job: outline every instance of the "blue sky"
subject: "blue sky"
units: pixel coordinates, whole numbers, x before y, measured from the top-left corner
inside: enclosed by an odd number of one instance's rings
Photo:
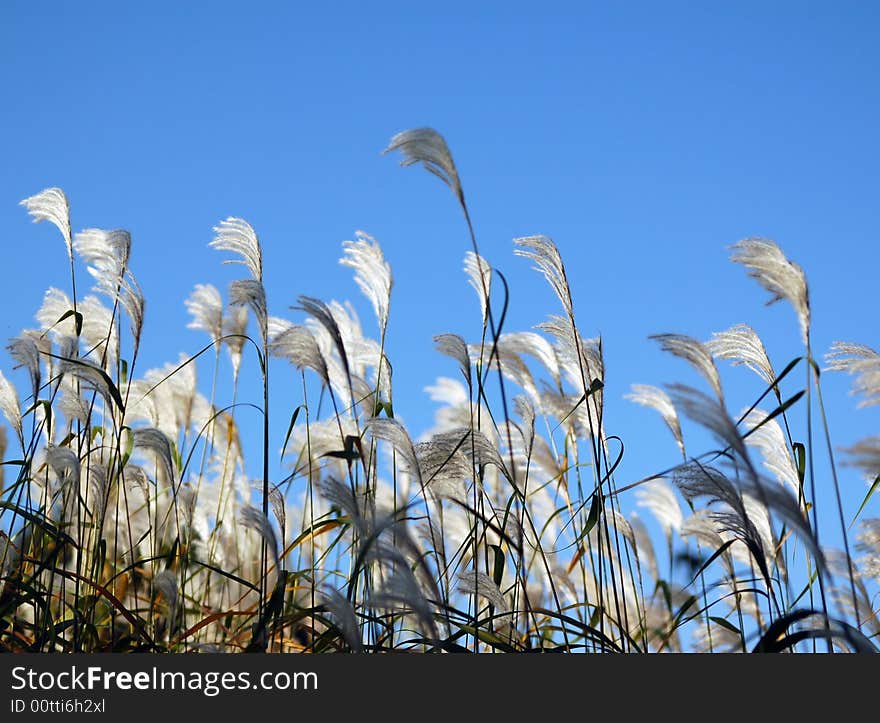
[[[677,449],[654,414],[622,400],[631,383],[698,382],[682,362],[666,358],[646,335],[669,331],[707,338],[713,332],[746,321],[762,334],[778,369],[800,352],[796,316],[782,304],[766,309],[764,292],[728,259],[728,245],[754,234],[773,238],[807,270],[812,295],[815,348],[823,352],[835,338],[877,345],[878,194],[879,20],[877,6],[865,2],[611,3],[337,3],[153,3],[149,4],[5,2],[0,10],[0,151],[0,233],[6,254],[0,334],[11,336],[28,326],[47,286],[68,286],[64,248],[54,228],[30,224],[18,201],[50,185],[63,186],[71,201],[73,227],[129,228],[134,240],[132,265],[148,301],[141,371],[201,348],[204,336],[188,330],[184,300],[199,281],[224,286],[239,273],[208,248],[214,223],[229,215],[245,217],[263,240],[270,312],[285,315],[299,294],[356,301],[368,332],[376,327],[347,270],[337,264],[342,242],[361,228],[379,239],[395,274],[388,348],[395,372],[395,406],[417,433],[430,425],[433,409],[422,389],[440,375],[455,375],[450,363],[433,351],[432,335],[451,331],[475,338],[479,329],[479,306],[460,269],[469,238],[452,195],[434,178],[379,154],[394,132],[428,124],[444,133],[455,155],[484,256],[505,273],[513,293],[507,329],[527,329],[560,309],[530,264],[512,255],[512,238],[541,232],[554,238],[567,264],[582,333],[604,337],[607,365],[607,428],[628,444],[619,484],[674,463]],[[877,410],[856,410],[845,378],[826,378],[832,430],[839,445],[877,430]],[[737,410],[761,391],[745,371],[723,369]]]

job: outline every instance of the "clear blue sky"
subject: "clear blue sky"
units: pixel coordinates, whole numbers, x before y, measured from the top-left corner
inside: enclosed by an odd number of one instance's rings
[[[48,285],[67,286],[67,266],[61,238],[48,224],[31,225],[17,201],[53,184],[64,188],[71,200],[73,229],[127,227],[134,237],[133,268],[148,296],[141,370],[199,349],[205,337],[189,330],[183,302],[198,281],[225,287],[241,268],[221,267],[221,255],[208,249],[213,224],[230,214],[247,218],[263,240],[270,312],[283,315],[299,294],[356,301],[369,332],[376,327],[347,270],[337,264],[341,242],[361,228],[380,240],[395,276],[388,347],[394,367],[396,411],[418,432],[430,424],[433,409],[421,389],[454,368],[433,351],[432,335],[448,331],[477,336],[480,312],[460,268],[469,241],[453,197],[435,178],[379,154],[394,132],[428,124],[445,134],[457,161],[484,255],[507,276],[513,294],[508,329],[525,329],[560,309],[541,279],[512,253],[512,237],[537,233],[553,236],[567,261],[582,333],[604,335],[607,361],[607,428],[628,443],[619,484],[675,461],[676,449],[655,414],[622,400],[631,383],[698,382],[682,362],[668,359],[645,336],[670,330],[704,338],[737,322],[749,322],[764,336],[778,369],[800,351],[795,314],[782,305],[765,309],[763,292],[728,260],[726,246],[752,234],[771,237],[806,268],[812,294],[816,350],[839,338],[880,346],[877,316],[878,214],[880,10],[870,2],[685,2],[404,3],[78,3],[6,1],[0,9],[0,231],[5,257],[0,333],[9,337],[28,325]],[[828,378],[829,408],[836,439],[842,445],[878,429],[877,411],[856,411],[845,378]],[[724,377],[743,393],[730,399],[735,410],[750,401],[757,386],[746,372],[724,368]]]

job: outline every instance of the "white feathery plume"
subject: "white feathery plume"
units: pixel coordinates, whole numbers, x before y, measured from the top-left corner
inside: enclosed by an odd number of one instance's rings
[[[463,500],[465,493],[464,481],[472,476],[472,466],[465,455],[461,444],[456,444],[455,440],[436,435],[429,440],[413,445],[424,482],[435,496]]]
[[[20,202],[34,219],[34,222],[48,221],[55,225],[62,234],[66,245],[69,257],[73,259],[73,251],[68,199],[61,188],[53,187],[44,190]]]
[[[283,494],[278,485],[270,484],[268,494],[270,506],[282,531],[286,529],[287,515],[287,511]],[[263,486],[262,480],[251,480],[251,489],[258,494],[262,494]]]
[[[14,430],[19,438],[19,442],[23,440],[22,433],[23,435],[20,404],[16,388],[7,379],[0,369],[0,410]]]
[[[485,573],[466,569],[458,574],[458,591],[466,595],[477,595],[483,598],[498,612],[506,612],[508,608],[505,598],[499,587],[491,577]]]
[[[98,366],[84,359],[77,359],[69,357],[61,360],[59,364],[60,370],[65,374],[78,380],[83,389],[93,391],[99,394],[104,400],[108,410],[115,405],[120,411],[124,411],[123,402],[118,391],[105,371]]]
[[[765,562],[767,569],[771,569],[776,561],[776,541],[772,530],[769,509],[761,501],[746,493],[743,497],[743,503],[747,516],[759,538],[765,557]],[[784,566],[784,562],[780,559],[780,563]]]
[[[219,291],[212,284],[197,284],[189,297],[185,302],[188,311],[192,317],[192,321],[188,324],[188,328],[205,331],[216,344],[223,335],[223,302]]]
[[[712,432],[724,445],[729,447],[736,452],[740,460],[748,461],[748,456],[744,442],[735,425],[726,410],[722,401],[715,399],[689,386],[678,384],[669,385],[673,403],[684,415]]]
[[[720,502],[734,509],[742,511],[742,501],[741,494],[736,485],[720,470],[709,465],[705,465],[694,461],[679,466],[672,471],[672,482],[687,500],[692,502],[701,497],[706,497],[711,502]]]
[[[515,255],[530,259],[536,264],[536,269],[542,273],[556,294],[569,317],[573,315],[572,298],[563,262],[560,254],[554,243],[549,237],[540,235],[514,239],[514,244],[518,247],[514,250]]]
[[[174,466],[170,440],[166,434],[155,428],[142,428],[134,430],[133,435],[134,448],[152,452],[155,456],[164,473],[166,482],[171,485],[174,480]]]
[[[570,321],[556,315],[550,315],[545,322],[538,324],[537,328],[551,335],[556,341],[554,348],[560,370],[576,389],[583,389],[585,382],[588,386],[595,380],[604,381],[604,363],[601,338],[582,338]],[[601,392],[592,396],[601,404],[602,396]],[[580,362],[578,358],[578,351],[580,351]]]
[[[690,363],[710,384],[717,396],[719,401],[723,403],[723,393],[719,374],[709,349],[703,344],[690,336],[678,334],[661,334],[648,337],[658,342],[663,350]]]
[[[631,525],[624,515],[615,508],[610,508],[611,526],[616,535],[620,535],[628,542],[634,551],[636,548],[636,541],[635,534]],[[606,514],[610,509],[606,508]]]
[[[420,488],[423,482],[421,470],[412,440],[403,425],[397,419],[373,417],[366,421],[366,425],[373,437],[387,441],[393,446],[405,468],[410,474],[414,475]]]
[[[716,526],[709,517],[705,510],[699,510],[683,521],[680,530],[682,537],[695,537],[700,544],[714,551],[722,547],[725,541],[719,533]],[[729,552],[724,552],[723,557],[728,563],[730,559]]]
[[[865,518],[860,523],[856,546],[858,551],[866,556],[860,561],[866,573],[874,577],[880,577],[880,518]]]
[[[829,370],[843,371],[856,376],[852,392],[863,397],[858,406],[865,407],[880,404],[880,354],[870,347],[859,344],[838,341],[833,343],[831,350],[825,358]]]
[[[123,477],[129,489],[138,489],[141,493],[146,504],[149,504],[150,498],[150,484],[148,476],[142,467],[128,463],[123,470]]]
[[[352,401],[366,401],[375,397],[376,386],[378,382],[380,395],[387,399],[391,399],[391,388],[392,368],[380,345],[374,340],[363,335],[359,320],[353,306],[333,300],[323,306],[338,331],[338,339],[343,343],[340,348],[332,329],[316,318],[307,318],[306,323],[314,335],[327,363],[332,383],[342,398],[346,399],[352,394]],[[344,364],[339,348],[345,349]]]
[[[256,233],[249,223],[243,219],[234,217],[229,217],[218,224],[213,230],[218,235],[208,244],[211,248],[223,251],[229,251],[240,255],[242,259],[230,259],[223,263],[240,263],[246,266],[255,280],[262,282],[263,265],[261,245]]]
[[[446,333],[438,335],[434,337],[435,347],[437,351],[457,361],[469,386],[471,382],[471,372],[470,359],[467,345],[463,338],[458,335]]]
[[[107,231],[93,228],[77,233],[74,242],[74,248],[89,266],[87,270],[96,280],[95,290],[105,294],[114,301],[118,300],[128,315],[135,347],[139,344],[143,325],[145,301],[140,287],[128,266],[131,248],[131,238],[128,231],[120,229]]]
[[[659,569],[656,554],[650,533],[638,514],[633,512],[630,519],[630,524],[633,531],[638,560],[647,566],[649,575],[653,579],[659,579]]]
[[[315,371],[326,385],[330,385],[330,379],[327,362],[311,330],[307,327],[277,320],[270,319],[270,328],[275,327],[270,333],[269,346],[270,354],[287,360],[299,369],[307,368]]]
[[[353,606],[346,597],[334,589],[327,587],[321,592],[321,601],[339,624],[343,637],[350,647],[356,652],[362,652],[362,643],[356,615]]]
[[[250,505],[243,505],[239,511],[239,524],[248,529],[251,529],[257,532],[270,549],[274,560],[278,559],[279,551],[276,533],[269,520],[262,511]]]
[[[476,466],[483,466],[489,464],[493,465],[506,474],[506,469],[500,454],[496,446],[482,431],[468,427],[459,428],[437,433],[431,437],[430,442],[450,450],[457,448],[467,456]]]
[[[534,332],[509,332],[501,335],[499,342],[506,350],[521,354],[526,354],[538,360],[558,385],[560,378],[559,360],[553,345],[544,337]]]
[[[657,479],[646,483],[639,488],[636,493],[636,498],[639,506],[648,508],[662,528],[667,537],[680,531],[683,521],[683,515],[677,498],[672,488],[665,480]]]
[[[105,516],[107,503],[109,500],[109,480],[106,466],[100,465],[91,465],[88,467],[89,491],[93,507],[92,512],[93,518],[97,520],[103,520]]]
[[[117,344],[117,335],[111,312],[96,296],[90,295],[78,301],[78,310],[82,317],[82,327],[80,337],[87,351],[92,351],[91,356],[97,361],[104,357],[107,369],[114,366],[114,350]],[[41,329],[49,334],[57,342],[64,343],[68,340],[73,340],[73,348],[76,348],[77,332],[73,316],[69,315],[62,321],[60,320],[74,308],[72,302],[64,292],[51,286],[45,293],[43,302],[35,317]],[[72,356],[61,352],[60,356]]]
[[[90,404],[78,394],[73,385],[65,385],[63,391],[57,402],[56,409],[61,412],[70,423],[77,421],[83,424],[87,424],[89,419],[90,411]]]
[[[792,305],[799,319],[803,342],[809,344],[810,310],[809,295],[805,273],[798,264],[788,259],[776,243],[770,240],[761,238],[749,238],[736,243],[731,247],[734,252],[730,260],[743,265],[749,270],[749,276],[755,279],[772,295],[768,305],[785,298]]]
[[[76,453],[68,447],[62,447],[54,445],[49,445],[46,450],[46,461],[52,469],[58,479],[60,487],[65,488],[68,484],[72,485],[74,489],[78,490],[80,481],[80,460]]]
[[[641,384],[631,384],[632,393],[625,395],[625,398],[643,406],[651,408],[658,412],[671,432],[683,456],[686,456],[684,441],[677,412],[669,396],[662,390],[654,386]]]
[[[540,401],[540,395],[531,372],[519,354],[507,348],[500,340],[496,346],[495,353],[491,358],[491,367],[501,369],[503,375],[518,385],[532,397],[536,402]],[[484,350],[483,344],[473,344],[468,346],[471,359],[478,362]]]
[[[301,306],[297,307],[310,315],[328,334],[338,354],[349,387],[352,388],[352,375],[345,343],[337,320],[329,307],[322,300],[302,295],[297,298]]]
[[[749,326],[745,324],[738,324],[725,331],[713,333],[713,338],[704,345],[715,358],[730,360],[734,366],[744,365],[756,373],[769,385],[775,381],[775,374],[764,345],[757,333]]]
[[[796,496],[800,493],[800,483],[797,468],[781,428],[775,419],[767,420],[767,413],[759,408],[754,408],[749,412],[744,421],[749,429],[754,430],[746,438],[746,444],[758,448],[761,454],[765,468],[771,472],[774,476]]]
[[[381,588],[371,595],[367,604],[373,607],[396,611],[407,612],[412,611],[426,630],[434,630],[434,624],[431,608],[424,593],[409,566],[397,560],[393,572],[384,582]],[[380,554],[388,554],[393,551],[387,546],[374,545],[373,549],[378,550]]]
[[[339,263],[355,270],[355,281],[366,297],[370,300],[380,327],[383,331],[387,326],[389,315],[390,296],[393,282],[390,265],[386,261],[379,245],[374,238],[361,231],[355,232],[356,240],[343,242],[344,255]]]
[[[74,238],[74,249],[90,267],[90,274],[96,279],[99,289],[111,295],[115,295],[115,287],[122,283],[124,275],[127,269],[131,250],[131,237],[129,232],[123,229],[107,230],[91,228],[77,233]]]
[[[372,527],[371,501],[363,496],[355,494],[350,487],[330,475],[320,480],[319,485],[321,496],[333,506],[339,508],[352,522],[361,534],[369,534]]]
[[[17,363],[13,368],[23,367],[27,370],[31,383],[32,400],[36,400],[39,395],[41,377],[40,354],[34,335],[24,332],[20,336],[12,338],[7,347],[10,355]]]
[[[464,270],[468,277],[468,282],[477,293],[481,309],[481,316],[483,325],[487,324],[488,314],[488,302],[491,291],[492,271],[491,265],[482,256],[478,256],[472,250],[465,253]]]
[[[536,411],[533,402],[527,397],[523,395],[517,395],[514,399],[514,412],[521,419],[521,424],[517,425],[521,435],[524,447],[523,447],[526,457],[530,456],[535,442],[535,427]]]
[[[268,343],[267,332],[268,311],[265,292],[262,282],[256,279],[242,279],[231,282],[229,289],[229,302],[231,306],[250,307],[256,317],[261,338],[264,345]]]
[[[248,315],[246,307],[234,306],[229,308],[223,319],[223,337],[228,350],[233,369],[233,376],[237,379],[239,373],[242,357],[242,352],[246,339]]]
[[[402,167],[420,164],[427,170],[438,177],[453,191],[460,203],[464,206],[464,198],[463,191],[451,153],[442,135],[432,128],[424,127],[401,132],[393,136],[388,147],[382,152],[386,154],[399,150],[405,158],[400,162]]]
[[[850,456],[846,464],[860,469],[869,479],[873,479],[880,475],[880,436],[870,436],[843,450]]]

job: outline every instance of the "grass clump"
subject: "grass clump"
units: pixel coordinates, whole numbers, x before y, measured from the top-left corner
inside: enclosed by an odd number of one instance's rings
[[[515,240],[515,254],[533,263],[555,293],[560,307],[533,331],[505,331],[507,284],[479,251],[459,175],[444,139],[428,128],[395,135],[388,149],[442,178],[461,208],[470,240],[464,267],[480,302],[480,324],[472,342],[448,332],[434,338],[451,369],[430,391],[443,404],[434,430],[416,439],[395,415],[391,363],[385,352],[392,288],[392,272],[377,241],[362,233],[343,245],[343,259],[375,312],[380,336],[368,338],[350,307],[301,295],[295,320],[271,315],[263,282],[263,251],[257,233],[243,218],[220,221],[210,245],[246,268],[224,296],[211,284],[198,284],[187,302],[193,326],[209,336],[204,349],[142,374],[138,359],[144,324],[144,295],[130,267],[131,238],[126,231],[90,229],[72,235],[67,197],[51,188],[22,202],[35,220],[53,223],[63,235],[71,269],[70,290],[49,289],[34,328],[9,341],[9,355],[27,383],[20,391],[0,372],[0,406],[11,434],[0,436],[4,464],[0,502],[0,646],[7,651],[452,652],[874,651],[878,627],[875,599],[880,537],[877,519],[862,519],[876,480],[852,520],[847,520],[823,406],[820,367],[811,347],[809,295],[805,272],[772,241],[750,238],[733,246],[733,258],[777,300],[786,300],[796,312],[804,346],[778,373],[755,330],[742,324],[702,341],[669,332],[654,337],[664,350],[688,363],[708,383],[709,394],[687,385],[632,385],[629,398],[658,412],[673,436],[682,461],[646,479],[620,484],[616,473],[624,445],[604,427],[605,372],[602,339],[581,335],[565,265],[553,241],[540,235]],[[869,347],[838,342],[826,360],[831,369],[852,373],[866,405],[880,399],[880,357]],[[749,368],[763,390],[751,404],[733,414],[716,364],[719,359]],[[270,428],[270,369],[302,389],[284,434]],[[880,472],[878,440],[871,436],[847,451],[846,460],[874,479]],[[704,428],[715,442],[707,453],[691,454],[682,431],[682,417]],[[258,400],[238,399],[243,360],[256,358],[261,394]],[[242,437],[260,437],[259,480],[249,478]],[[78,297],[74,258],[79,255],[95,280],[94,295]],[[271,479],[270,452],[280,440],[287,475]],[[213,358],[210,391],[201,391],[195,371]],[[835,508],[818,510],[818,485],[828,486]],[[259,428],[241,422],[244,406],[259,410]],[[650,527],[632,510],[635,505],[651,514]],[[839,550],[824,542],[829,534],[842,542]]]

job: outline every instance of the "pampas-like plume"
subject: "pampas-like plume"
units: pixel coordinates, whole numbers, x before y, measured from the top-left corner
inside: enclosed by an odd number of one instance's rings
[[[526,354],[538,360],[558,385],[560,381],[560,373],[559,360],[555,350],[550,342],[542,336],[534,332],[509,332],[501,335],[499,343],[508,351],[520,354]]]
[[[491,291],[492,269],[490,265],[483,257],[479,256],[472,251],[468,251],[465,256],[464,269],[468,277],[468,282],[476,292],[480,303],[482,323],[486,325],[488,318],[488,308],[489,296]]]
[[[722,402],[712,398],[696,389],[685,385],[674,384],[669,386],[673,403],[684,415],[711,431],[726,447],[730,447],[741,460],[748,460],[745,444],[734,423],[728,414]]]
[[[90,406],[89,402],[81,397],[72,385],[66,385],[62,395],[58,398],[56,409],[62,413],[69,422],[77,421],[83,424],[87,424],[90,414]]]
[[[482,432],[468,428],[460,428],[435,434],[427,441],[414,446],[415,453],[421,474],[426,483],[457,482],[473,477],[473,465],[480,467],[487,464],[494,464],[503,474],[508,474],[498,451],[492,443]],[[454,491],[459,492],[459,487],[453,487]]]
[[[74,248],[88,265],[88,271],[96,281],[95,289],[121,304],[129,318],[135,347],[138,346],[143,326],[145,301],[139,285],[128,267],[131,247],[131,238],[129,232],[121,229],[108,231],[99,229],[87,229],[75,235]]]
[[[569,317],[573,315],[572,298],[563,262],[560,253],[552,240],[548,237],[540,235],[514,239],[514,244],[518,247],[514,250],[515,255],[530,259],[536,264],[536,269],[542,273],[556,294]]]
[[[337,621],[346,643],[356,652],[362,652],[362,644],[356,614],[352,605],[345,596],[333,589],[328,587],[322,591],[321,598],[323,604]]]
[[[270,506],[282,531],[286,530],[287,512],[283,494],[278,485],[271,484],[268,489]],[[262,480],[251,480],[251,489],[262,495],[263,485]]]
[[[484,598],[497,612],[506,612],[508,608],[505,598],[499,587],[491,577],[485,573],[469,570],[458,573],[458,591],[466,595],[477,595]]]
[[[761,238],[749,238],[736,243],[731,247],[734,252],[730,259],[734,262],[742,264],[749,269],[749,276],[755,279],[772,295],[768,305],[785,298],[792,305],[799,319],[803,342],[809,344],[810,312],[809,293],[805,274],[802,268],[796,263],[788,259],[776,243],[770,240]]]
[[[583,339],[569,321],[557,315],[550,315],[546,321],[538,324],[537,328],[549,334],[556,339],[555,352],[561,372],[565,374],[571,384],[578,389],[583,388],[585,382],[588,386],[595,379],[604,380],[604,361],[600,338]],[[596,394],[593,398],[601,398],[601,394]],[[580,362],[577,358],[580,351]],[[583,378],[584,373],[587,378]]]
[[[453,191],[460,203],[464,207],[464,194],[456,168],[450,151],[443,136],[434,129],[425,127],[404,131],[393,136],[388,146],[382,153],[386,154],[396,151],[400,151],[404,157],[401,162],[401,166],[420,164],[430,172],[438,177]]]
[[[415,444],[414,448],[421,472],[429,488],[435,496],[464,500],[464,481],[472,476],[472,467],[465,454],[460,440],[454,440],[436,434],[431,440]]]
[[[239,524],[248,529],[251,529],[257,532],[272,552],[272,559],[277,560],[279,555],[279,551],[277,537],[275,531],[266,515],[260,510],[250,505],[244,505],[239,512]]]
[[[170,441],[163,432],[155,428],[141,428],[133,431],[133,441],[135,449],[140,449],[154,453],[159,464],[165,475],[165,480],[170,485],[174,479],[174,467]]]
[[[7,379],[0,370],[0,410],[14,430],[19,438],[19,442],[23,440],[22,433],[22,425],[20,404],[16,388]]]
[[[104,357],[108,369],[114,364],[111,352],[115,348],[117,336],[111,312],[96,296],[90,295],[78,301],[78,309],[82,317],[82,332],[78,336],[74,318],[69,313],[74,308],[71,299],[61,290],[51,287],[45,293],[43,302],[35,317],[43,331],[49,331],[51,337],[60,342],[66,339],[76,340],[77,336],[83,341],[87,351],[91,351],[93,356],[99,359]]]
[[[77,233],[73,242],[75,250],[90,267],[90,272],[102,290],[109,289],[109,294],[115,294],[115,287],[122,283],[128,264],[131,248],[131,237],[129,232],[123,229],[107,230],[92,228]]]
[[[308,327],[293,324],[273,317],[269,322],[270,331],[269,346],[270,355],[286,359],[300,370],[306,368],[314,370],[324,383],[329,386],[330,378],[327,363],[314,336]]]
[[[249,306],[256,317],[261,338],[264,345],[268,343],[267,323],[268,319],[267,305],[265,292],[262,282],[256,279],[242,279],[231,282],[229,289],[229,303],[233,306]]]
[[[749,326],[745,324],[738,324],[725,331],[713,333],[713,338],[705,343],[705,347],[714,357],[729,360],[736,366],[745,365],[761,377],[768,385],[773,383],[775,379],[775,374],[763,343],[755,331]]]
[[[37,344],[33,335],[26,332],[21,335],[10,340],[7,349],[12,357],[17,363],[14,368],[24,367],[27,371],[31,382],[32,399],[36,401],[39,395],[41,377],[40,354]]]
[[[683,521],[682,512],[672,487],[664,480],[656,479],[646,483],[635,493],[638,505],[649,509],[668,537],[680,531]]]
[[[321,496],[332,505],[340,509],[351,521],[362,535],[368,535],[372,528],[373,520],[372,510],[367,506],[372,503],[366,498],[356,496],[350,487],[330,475],[320,480],[319,484]]]
[[[423,628],[436,637],[436,631],[432,611],[425,594],[408,565],[396,564],[395,569],[379,590],[371,595],[368,601],[370,606],[393,611],[407,612],[413,611]]]
[[[120,411],[124,411],[123,401],[118,391],[105,371],[98,366],[83,359],[63,358],[60,362],[60,370],[65,374],[78,380],[82,388],[98,393],[104,400],[108,410],[115,404]]]
[[[345,344],[339,327],[330,308],[322,300],[302,295],[298,297],[299,308],[316,320],[327,332],[331,338],[340,358],[349,388],[352,389],[352,376]]]
[[[220,222],[213,230],[218,235],[208,244],[212,248],[224,251],[228,251],[239,254],[242,258],[228,260],[223,263],[240,263],[246,266],[255,280],[262,282],[263,267],[261,246],[256,233],[247,221],[240,218],[230,217]]]
[[[869,479],[873,479],[880,474],[880,436],[872,436],[864,439],[849,447],[844,450],[849,456],[847,463],[862,470]]]
[[[677,412],[669,396],[662,390],[651,385],[631,384],[632,393],[625,395],[625,398],[636,403],[653,409],[659,413],[671,432],[683,456],[686,456],[685,447]]]
[[[246,340],[247,322],[248,316],[246,307],[237,306],[229,309],[223,320],[223,333],[224,341],[228,349],[233,370],[234,379],[238,378],[241,363],[243,346]]]
[[[344,254],[339,263],[355,270],[355,281],[372,305],[380,327],[384,331],[387,326],[389,314],[390,296],[393,282],[390,265],[386,261],[379,245],[372,237],[361,231],[356,231],[356,241],[347,241],[343,243]]]
[[[67,248],[69,258],[73,259],[73,250],[71,228],[69,216],[69,201],[61,188],[53,187],[44,190],[20,202],[34,219],[34,222],[48,221],[57,227],[62,234]]]
[[[374,438],[384,440],[390,443],[398,454],[406,470],[415,477],[420,488],[423,482],[421,470],[413,443],[404,426],[397,419],[373,417],[366,421],[366,426]]]
[[[829,370],[843,371],[856,376],[852,392],[863,397],[858,406],[865,407],[880,404],[880,354],[872,348],[859,344],[838,341],[833,343],[831,350],[825,358]]]
[[[723,403],[723,393],[719,374],[709,349],[699,341],[687,335],[675,334],[661,334],[648,337],[658,342],[663,350],[690,363],[710,384],[716,394],[719,401]]]
[[[504,376],[517,384],[535,400],[539,401],[540,395],[531,372],[519,354],[512,351],[499,341],[496,347],[495,352],[490,359],[492,368],[500,368]],[[479,360],[484,348],[482,344],[471,344],[469,350],[472,358],[475,362]]]
[[[795,496],[800,494],[800,484],[798,471],[782,430],[775,418],[768,421],[766,412],[756,407],[749,412],[744,421],[748,428],[753,430],[745,440],[748,445],[757,447],[761,453],[764,465],[783,485],[788,487]]]
[[[189,297],[185,302],[188,311],[193,318],[187,327],[208,333],[212,340],[217,343],[223,335],[223,302],[219,291],[212,284],[197,284]]]
[[[76,453],[68,447],[62,447],[54,445],[50,445],[46,451],[46,460],[58,479],[59,484],[62,488],[71,484],[75,490],[79,490],[80,476],[80,460]]]
[[[467,345],[463,338],[455,334],[442,334],[434,337],[435,347],[437,351],[457,361],[469,387],[471,383],[471,372],[470,359]]]

